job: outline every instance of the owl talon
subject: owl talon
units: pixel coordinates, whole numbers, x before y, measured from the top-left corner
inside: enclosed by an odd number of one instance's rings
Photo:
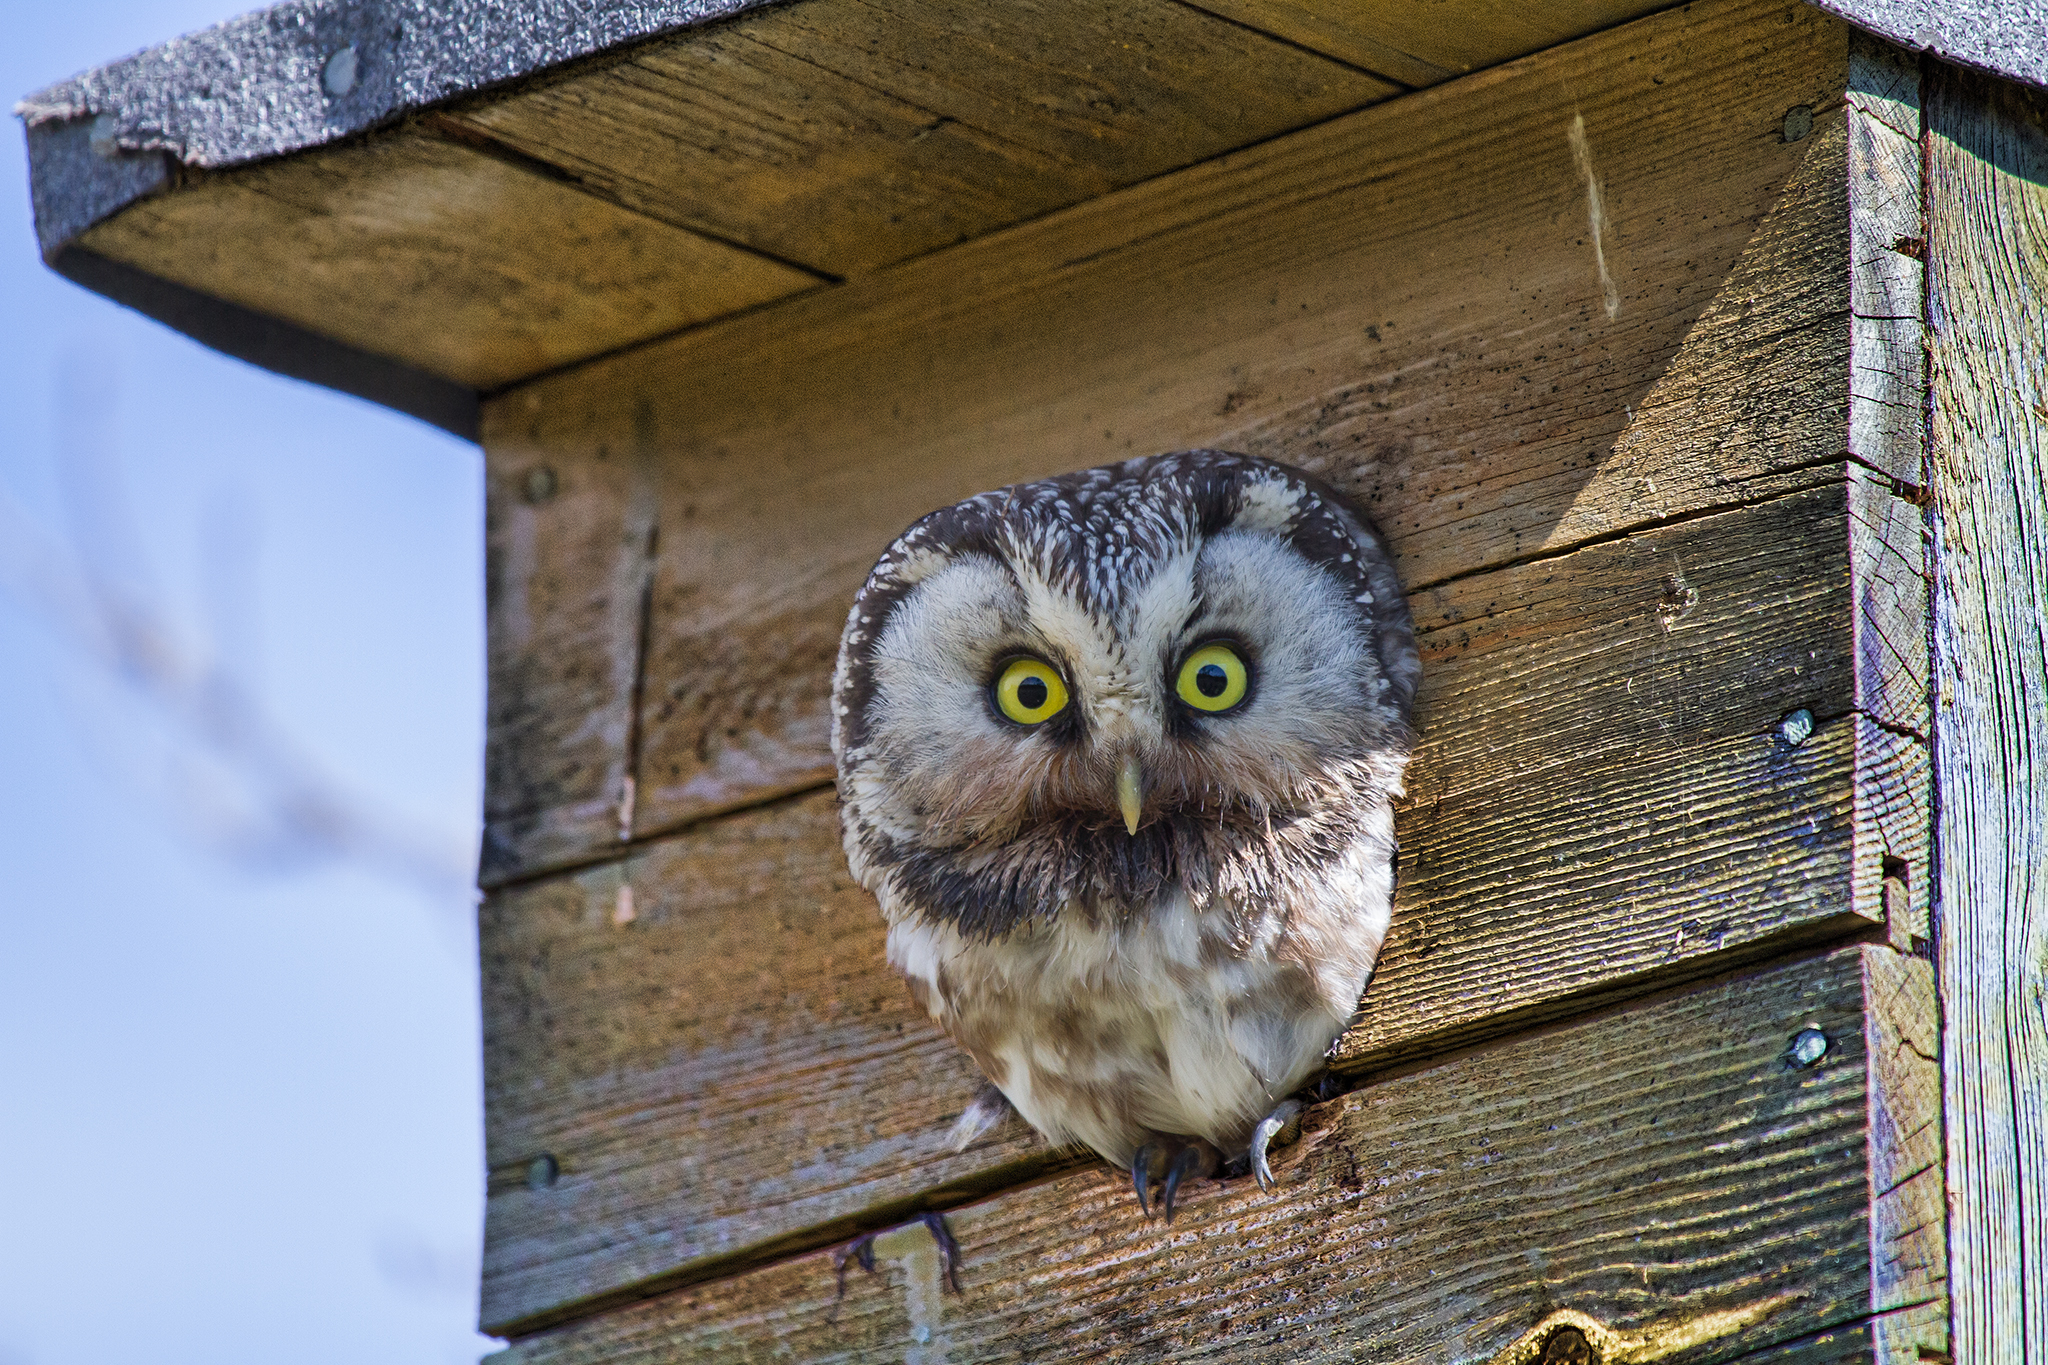
[[[870,1232],[859,1237],[832,1253],[837,1285],[836,1298],[843,1299],[846,1291],[846,1275],[849,1262],[858,1264],[865,1273],[871,1276],[877,1273],[873,1243],[879,1233]]]
[[[1284,1101],[1255,1127],[1250,1147],[1250,1154],[1252,1171],[1262,1191],[1270,1193],[1278,1185],[1266,1158],[1272,1140],[1297,1119],[1303,1108],[1298,1101],[1290,1099]]]
[[[1220,1164],[1220,1156],[1215,1147],[1206,1142],[1198,1140],[1182,1148],[1173,1158],[1164,1176],[1163,1213],[1165,1222],[1170,1226],[1173,1219],[1176,1192],[1183,1179],[1190,1174],[1209,1176],[1215,1174]]]
[[[1157,1208],[1170,1225],[1173,1216],[1177,1191],[1188,1175],[1215,1176],[1222,1167],[1221,1154],[1213,1144],[1201,1138],[1191,1139],[1155,1134],[1152,1139],[1141,1144],[1133,1156],[1131,1167],[1132,1186],[1145,1216],[1149,1219],[1155,1211],[1150,1192],[1156,1163],[1163,1175],[1163,1192]]]
[[[920,1219],[931,1235],[941,1255],[943,1284],[955,1295],[963,1295],[959,1275],[962,1256],[961,1249],[942,1214],[928,1211],[920,1215]]]
[[[1143,1214],[1148,1220],[1152,1215],[1149,1199],[1149,1189],[1151,1181],[1150,1163],[1156,1146],[1149,1142],[1140,1145],[1133,1157],[1131,1168],[1132,1184]]]
[[[924,1212],[917,1219],[930,1233],[940,1253],[943,1287],[958,1295],[964,1294],[958,1277],[963,1254],[943,1215],[936,1212]],[[858,1264],[865,1273],[872,1275],[878,1273],[873,1243],[882,1233],[893,1229],[883,1229],[861,1235],[833,1253],[833,1259],[837,1282],[837,1297],[843,1299],[846,1286],[846,1274],[849,1263]]]

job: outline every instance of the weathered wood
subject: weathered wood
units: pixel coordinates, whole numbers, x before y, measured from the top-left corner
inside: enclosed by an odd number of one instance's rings
[[[1853,615],[1857,708],[1876,722],[1925,743],[1928,724],[1929,675],[1927,654],[1928,526],[1924,507],[1899,495],[1897,483],[1856,463],[1848,467],[1848,552],[1858,580],[1858,597]]]
[[[1880,849],[1857,837],[1850,766],[1857,752],[1843,487],[1831,486],[1450,583],[1417,596],[1424,737],[1398,824],[1405,870],[1391,942],[1337,1063],[1350,1072],[1426,1053],[1882,920]],[[713,1271],[715,1258],[748,1258],[944,1186],[997,1187],[1038,1149],[1016,1129],[956,1156],[943,1139],[977,1081],[972,1067],[923,1017],[883,963],[881,918],[845,874],[830,794],[821,792],[642,845],[622,862],[494,895],[483,918],[491,1187],[484,1320],[511,1328]],[[549,1152],[564,1174],[552,1189],[527,1190],[522,1172]],[[1831,718],[1793,744],[1780,721],[1800,709]]]
[[[1857,822],[1860,841],[1879,855],[1858,859],[1860,903],[1885,903],[1892,944],[1902,951],[1924,951],[1929,940],[1931,802],[1926,501],[1923,318],[1925,232],[1921,211],[1919,59],[1858,33],[1851,37],[1847,99],[1850,269],[1849,552],[1856,592],[1853,612],[1857,726]]]
[[[656,473],[649,448],[629,438],[579,458],[509,460],[486,451],[486,572],[489,676],[485,763],[485,806],[480,868],[484,880],[521,857],[574,862],[618,842],[631,827],[633,726],[654,551]],[[574,708],[554,704],[565,695],[578,699]]]
[[[1891,945],[1902,952],[1926,954],[1932,942],[1930,911],[1934,878],[1931,853],[1933,803],[1931,755],[1925,739],[1890,729],[1858,711],[1851,719],[1853,728],[1854,838],[1857,852],[1852,873],[1854,902],[1874,915],[1882,913]]]
[[[1101,6],[1077,0],[1020,0],[1005,4],[873,2],[782,5],[639,51],[621,62],[529,92],[489,100],[457,116],[470,128],[574,174],[581,182],[641,211],[834,274],[857,275],[1397,94],[1398,86],[1167,0]]]
[[[1370,1086],[1309,1111],[1302,1141],[1279,1156],[1280,1193],[1200,1184],[1172,1229],[1138,1219],[1126,1181],[1098,1167],[959,1210],[950,1220],[965,1252],[962,1296],[943,1294],[931,1241],[919,1226],[880,1237],[876,1280],[853,1271],[839,1299],[829,1256],[820,1253],[660,1298],[525,1340],[497,1359],[504,1365],[667,1360],[1162,1359],[1480,1361],[1501,1352],[1556,1309],[1572,1309],[1643,1346],[1628,1359],[1687,1361],[1866,1359],[1875,1297],[1870,1231],[1871,1097],[1885,1085],[1867,1045],[1866,959],[1890,950],[1850,948],[1516,1040]],[[1791,1040],[1812,1026],[1829,1039],[1823,1058],[1802,1069],[1788,1059]]]
[[[1857,607],[1858,708],[1883,724],[1924,738],[1928,732],[1926,501],[1924,414],[1926,383],[1923,340],[1924,238],[1921,204],[1919,80],[1917,58],[1858,34],[1851,43],[1848,92],[1849,262],[1851,277],[1849,451],[1866,473],[1852,475],[1852,556],[1867,587]]]
[[[1915,492],[1925,487],[1923,306],[1926,244],[1921,205],[1920,140],[1921,127],[1918,58],[1858,33],[1851,38],[1847,98],[1849,144],[1852,389],[1850,451],[1856,458]]]
[[[1938,858],[1934,929],[1941,992],[1952,1320],[1956,1359],[1965,1363],[2048,1358],[2048,978],[2048,756],[2048,639],[2048,290],[2048,103],[2039,94],[1958,69],[1935,67],[1927,92],[1925,141],[1934,559],[1934,736]]]
[[[1924,958],[1873,947],[1864,956],[1865,1041],[1869,1062],[1869,1170],[1871,1309],[1881,1315],[1872,1325],[1876,1343],[1874,1358],[1890,1365],[1916,1365],[1946,1356],[1948,1348],[1947,1266],[1941,1113],[1940,1023],[1932,963]]]
[[[1889,1360],[1878,1340],[1882,1318],[1874,1317],[1822,1330],[1811,1335],[1744,1355],[1730,1365],[1864,1365],[1868,1362]]]
[[[851,882],[839,846],[834,798],[822,792],[648,847],[621,862],[499,894],[486,902],[482,922],[489,1191],[481,1321],[495,1332],[737,1250],[760,1254],[778,1238],[969,1178],[1005,1182],[1004,1165],[1042,1155],[1044,1146],[1015,1126],[958,1155],[946,1148],[947,1128],[979,1084],[971,1062],[927,1020],[883,963],[883,926],[871,899]],[[554,1162],[557,1179],[527,1184],[533,1162]]]
[[[443,377],[484,389],[810,287],[817,277],[738,248],[632,213],[500,159],[406,130],[355,144],[211,176],[178,191],[142,201],[82,235],[80,245],[100,255]]]
[[[506,465],[582,458],[638,429],[663,454],[662,550],[655,588],[634,833],[641,837],[819,781],[825,773],[825,680],[847,601],[881,547],[916,515],[990,485],[1142,452],[1206,444],[1243,448],[1308,466],[1357,494],[1391,535],[1406,582],[1419,587],[1691,513],[1754,502],[1803,486],[1842,456],[1848,385],[1843,28],[1812,10],[1718,0],[1408,97],[849,284],[515,390],[487,407],[486,442]],[[1571,136],[1578,116],[1607,208],[1601,247],[1618,300],[1610,319]],[[511,841],[492,879],[542,870],[564,855]],[[1821,111],[1810,137],[1783,141],[1784,110],[1803,103]],[[584,700],[567,689],[546,704],[573,714]]]
[[[1442,7],[1399,3],[1357,3],[1353,0],[1199,0],[1199,7],[1415,87],[1423,87],[1626,23],[1660,7],[1655,0],[1606,0],[1589,4],[1538,0],[1530,4],[1489,0],[1461,5],[1455,17]]]
[[[1425,674],[1417,712],[1422,734],[1397,827],[1402,849],[1398,916],[1358,1020],[1338,1047],[1339,1068],[1366,1068],[1580,1007],[1586,994],[1643,989],[1637,980],[1793,936],[1840,933],[1881,917],[1881,852],[1853,839],[1854,726],[1841,720],[1853,700],[1842,488],[1835,486],[1451,583],[1414,598]],[[1799,712],[1826,718],[1809,734],[1786,729],[1785,718]]]

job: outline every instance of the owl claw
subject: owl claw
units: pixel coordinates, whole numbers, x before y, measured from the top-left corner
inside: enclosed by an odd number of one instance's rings
[[[936,1212],[924,1212],[920,1217],[933,1239],[940,1253],[944,1285],[955,1295],[963,1295],[959,1277],[962,1255],[960,1247],[943,1215]]]
[[[1276,1186],[1277,1182],[1268,1163],[1267,1152],[1272,1140],[1299,1117],[1302,1106],[1298,1101],[1290,1099],[1284,1101],[1255,1127],[1250,1146],[1251,1169],[1262,1191],[1270,1193]]]
[[[1173,1220],[1176,1191],[1184,1178],[1190,1174],[1213,1174],[1216,1168],[1216,1150],[1207,1143],[1195,1143],[1183,1148],[1172,1160],[1164,1177],[1163,1207],[1164,1221],[1170,1226]]]
[[[957,1295],[963,1294],[959,1279],[962,1252],[942,1213],[928,1211],[919,1215],[917,1221],[923,1224],[932,1237],[941,1255],[942,1287]],[[837,1298],[844,1299],[846,1284],[846,1274],[849,1263],[857,1264],[868,1275],[877,1274],[877,1267],[873,1244],[881,1232],[894,1229],[884,1229],[859,1236],[832,1254],[837,1281]]]
[[[847,1269],[850,1262],[858,1264],[865,1273],[871,1276],[877,1273],[877,1268],[873,1245],[877,1233],[867,1233],[832,1253],[837,1284],[836,1299],[843,1299],[845,1295]]]
[[[1149,1189],[1151,1181],[1150,1162],[1155,1149],[1154,1144],[1148,1142],[1140,1145],[1133,1157],[1131,1168],[1131,1176],[1134,1190],[1144,1216],[1149,1219],[1152,1215],[1149,1199]]]
[[[1158,1209],[1168,1224],[1172,1222],[1177,1191],[1188,1175],[1214,1176],[1222,1165],[1219,1150],[1206,1140],[1155,1135],[1154,1139],[1141,1144],[1134,1155],[1131,1167],[1132,1184],[1145,1217],[1152,1218],[1154,1210],[1150,1196],[1154,1158],[1164,1159],[1163,1192]]]

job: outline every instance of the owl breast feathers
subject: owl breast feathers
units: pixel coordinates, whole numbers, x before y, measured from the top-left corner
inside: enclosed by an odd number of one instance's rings
[[[1386,932],[1393,890],[1392,797],[1399,794],[1420,667],[1405,603],[1383,542],[1341,495],[1300,470],[1248,456],[1199,450],[1135,460],[992,491],[923,517],[884,552],[850,611],[833,680],[833,732],[845,847],[854,876],[876,896],[889,927],[887,956],[918,1002],[963,1047],[1021,1115],[1054,1143],[1081,1142],[1134,1173],[1141,1204],[1162,1153],[1201,1173],[1250,1159],[1265,1180],[1266,1119],[1315,1071],[1353,1014]]]

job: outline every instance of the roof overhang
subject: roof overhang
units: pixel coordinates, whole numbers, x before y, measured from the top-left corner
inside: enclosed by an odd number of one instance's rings
[[[1636,19],[1661,0],[1499,5],[1357,6],[1332,0],[1133,0],[1112,13],[1072,0],[989,7],[925,0],[856,5],[850,0],[668,0],[592,7],[567,0],[372,0],[332,5],[293,0],[112,63],[24,99],[37,230],[45,260],[69,278],[253,363],[370,398],[472,436],[479,397],[569,364],[889,266],[1359,108]],[[2048,13],[2025,0],[1939,5],[1902,0],[1824,0],[1821,7],[1894,42],[2029,84],[2048,85]]]

